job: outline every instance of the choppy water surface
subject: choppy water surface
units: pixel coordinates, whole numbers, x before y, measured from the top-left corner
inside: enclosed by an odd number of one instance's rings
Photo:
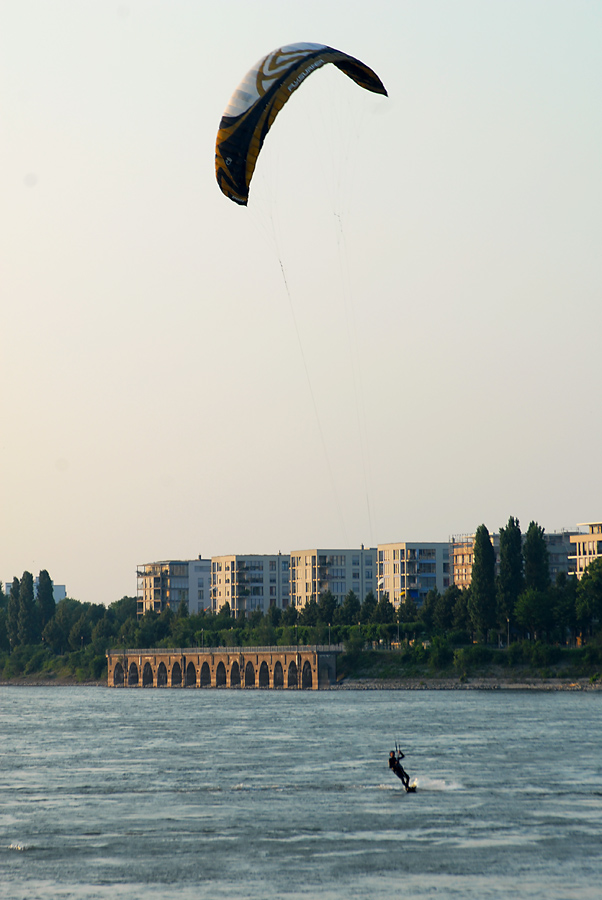
[[[599,900],[602,872],[602,694],[485,692],[286,692],[0,687],[0,896],[4,898],[150,898],[369,898],[522,898]],[[406,769],[419,786],[416,795],[407,795],[387,767],[387,755],[396,737],[403,743]]]

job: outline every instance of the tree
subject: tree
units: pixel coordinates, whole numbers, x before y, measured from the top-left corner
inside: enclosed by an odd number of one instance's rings
[[[489,629],[495,626],[496,622],[495,560],[495,553],[488,530],[483,523],[477,528],[474,545],[470,596],[468,602],[468,609],[471,621],[476,631],[485,637],[486,643]]]
[[[292,627],[297,623],[298,615],[296,607],[290,604],[283,611],[281,621],[282,627]]]
[[[312,595],[299,614],[299,624],[310,626],[315,626],[318,621],[318,605],[314,595]]]
[[[17,621],[17,631],[18,643],[22,645],[32,644],[38,642],[40,634],[37,622],[36,608],[34,598],[34,580],[31,572],[24,572],[20,583],[19,598],[19,605]]]
[[[456,592],[459,588],[452,586],[436,597],[433,613],[433,624],[436,631],[441,634],[446,634],[451,630],[453,623],[453,609],[457,596]]]
[[[188,606],[188,601],[181,599],[177,610],[176,617],[180,619],[183,618],[188,618],[189,613]]]
[[[549,593],[531,587],[526,589],[519,597],[515,608],[516,620],[521,627],[530,632],[532,637],[539,637],[541,633],[550,629],[552,621],[552,614]]]
[[[130,617],[136,618],[137,614],[137,599],[134,597],[125,596],[120,599],[110,604],[108,608],[111,613],[115,615],[116,621],[121,625]]]
[[[378,602],[374,614],[373,620],[378,623],[383,624],[388,624],[393,622],[395,617],[395,610],[393,604],[390,602],[388,593],[384,592]]]
[[[156,646],[159,640],[160,616],[151,609],[147,609],[143,616],[137,621],[136,630],[136,636],[134,646],[149,648]],[[182,622],[182,619],[177,619],[173,611],[169,620],[172,625],[175,621]]]
[[[468,608],[468,603],[470,595],[470,588],[460,589],[457,585],[453,585],[448,589],[456,591],[453,606],[453,617],[452,624],[454,629],[458,631],[471,632],[471,621]]]
[[[270,606],[267,614],[271,625],[273,628],[277,628],[280,624],[282,617],[282,611],[279,607],[275,605]]]
[[[328,590],[321,593],[318,604],[318,620],[324,624],[332,624],[337,606],[337,598]]]
[[[353,625],[360,621],[361,613],[361,604],[356,594],[350,589],[345,597],[342,605],[337,610],[336,620],[343,625]]]
[[[10,644],[8,639],[7,618],[7,608],[3,605],[0,609],[0,652],[5,651],[10,651]]]
[[[52,581],[46,569],[39,572],[37,598],[36,603],[37,607],[39,627],[41,632],[55,613],[55,602]]]
[[[20,583],[19,579],[15,575],[10,589],[7,607],[7,635],[11,649],[17,646],[19,642],[18,637],[18,621],[19,605]]]
[[[556,583],[550,592],[554,626],[562,643],[566,642],[567,637],[575,633],[576,627],[576,595],[578,584],[577,579],[573,576],[568,577],[563,571],[557,575]]]
[[[404,597],[399,606],[398,611],[398,620],[400,623],[405,622],[415,622],[418,618],[418,610],[417,605],[414,599],[411,595],[404,594]]]
[[[56,606],[55,616],[48,622],[43,631],[43,637],[46,643],[50,646],[54,653],[61,654],[65,652],[69,649],[69,635],[72,628],[81,615],[83,605],[79,601],[72,598],[63,598]]]
[[[593,631],[594,620],[602,620],[602,559],[596,559],[588,565],[577,587],[576,606],[577,618],[582,626],[590,626]]]
[[[508,521],[507,526],[500,528],[499,563],[499,573],[497,581],[497,617],[499,626],[505,629],[508,619],[514,618],[514,610],[517,600],[523,589],[524,578],[523,571],[522,537],[518,520],[511,516]]]
[[[360,620],[362,624],[367,624],[373,621],[374,614],[377,606],[377,602],[373,592],[369,591],[361,605],[360,616]]]
[[[524,581],[526,589],[532,588],[538,591],[546,591],[550,585],[548,550],[544,536],[545,529],[533,521],[529,525],[523,546],[524,568]]]
[[[428,591],[422,605],[418,611],[419,620],[423,622],[426,628],[429,632],[433,629],[435,608],[438,599],[440,595],[436,587]]]

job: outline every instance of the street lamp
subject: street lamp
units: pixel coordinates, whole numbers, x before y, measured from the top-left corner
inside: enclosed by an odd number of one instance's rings
[[[508,616],[507,619],[507,649],[509,649],[509,645],[510,641],[509,636],[509,630],[510,620]]]
[[[331,625],[330,622],[328,626],[329,632],[329,648],[330,650],[331,642]]]

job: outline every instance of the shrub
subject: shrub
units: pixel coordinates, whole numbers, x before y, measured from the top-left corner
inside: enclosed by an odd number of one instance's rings
[[[518,642],[510,645],[507,652],[508,661],[511,666],[519,665],[524,662],[525,658],[524,653],[524,647],[523,642]],[[526,648],[528,652],[528,646]]]
[[[432,643],[429,652],[429,667],[436,670],[447,668],[452,662],[454,658],[454,653],[445,639],[435,638]]]
[[[544,644],[540,642],[535,642],[530,648],[530,662],[533,667],[542,668],[548,668],[560,660],[560,648],[550,645]]]
[[[453,664],[455,669],[460,672],[463,678],[466,679],[466,674],[469,668],[469,660],[467,651],[467,647],[454,650],[453,655]]]
[[[479,666],[490,664],[494,655],[491,647],[485,645],[475,644],[467,649],[469,656],[472,665]]]
[[[470,635],[466,631],[460,630],[449,632],[448,637],[449,644],[453,646],[460,646],[465,645],[470,643]]]

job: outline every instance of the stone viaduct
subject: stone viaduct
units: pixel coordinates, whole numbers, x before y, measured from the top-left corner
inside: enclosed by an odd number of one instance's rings
[[[336,683],[336,655],[343,648],[335,647],[300,646],[296,647],[252,647],[122,650],[113,649],[107,652],[108,687],[160,687],[306,689],[317,690]]]

